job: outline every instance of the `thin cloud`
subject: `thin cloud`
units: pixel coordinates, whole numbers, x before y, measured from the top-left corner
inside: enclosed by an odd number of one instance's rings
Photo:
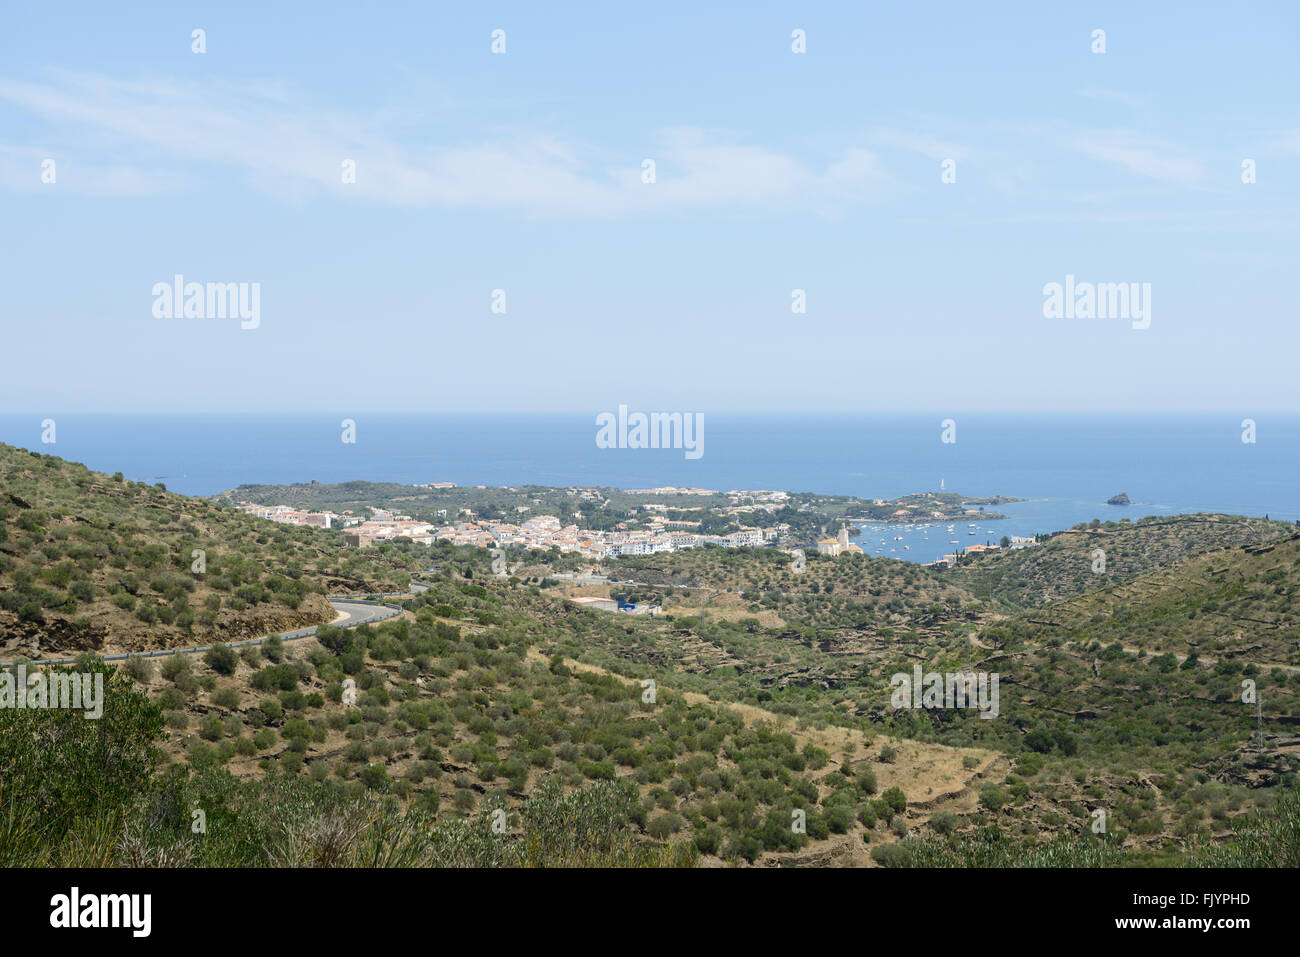
[[[967,148],[927,134],[887,129],[878,129],[874,135],[874,141],[889,147],[918,153],[934,160],[941,161],[946,159],[963,160],[967,158],[970,152]]]
[[[781,207],[821,210],[877,200],[887,194],[888,180],[875,154],[855,147],[827,159],[820,170],[786,154],[689,129],[664,131],[658,139],[656,183],[641,182],[641,157],[618,157],[542,135],[521,133],[484,142],[419,148],[394,141],[369,120],[306,108],[283,85],[267,82],[199,86],[175,81],[120,81],[105,77],[62,73],[45,85],[0,78],[0,99],[36,114],[65,130],[107,141],[107,148],[136,152],[136,164],[156,164],[158,159],[241,169],[257,187],[301,197],[304,186],[390,205],[516,209],[544,216],[599,218],[663,209]],[[356,182],[344,184],[340,174],[344,160],[356,161]]]
[[[1201,163],[1175,151],[1173,147],[1164,144],[1144,141],[1134,134],[1122,132],[1087,132],[1079,135],[1075,142],[1075,150],[1091,157],[1120,165],[1132,172],[1145,177],[1185,187],[1199,187],[1205,180],[1205,170]]]

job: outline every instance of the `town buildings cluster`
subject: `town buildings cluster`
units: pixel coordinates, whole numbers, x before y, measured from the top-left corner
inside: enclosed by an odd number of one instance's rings
[[[471,510],[463,509],[457,518],[439,523],[426,522],[382,509],[372,509],[368,520],[346,512],[306,512],[285,507],[240,503],[238,507],[249,514],[281,523],[343,529],[350,543],[361,548],[403,537],[428,546],[442,539],[454,544],[484,547],[521,546],[525,548],[574,552],[595,559],[625,555],[644,555],[709,545],[734,548],[759,547],[778,541],[789,532],[789,525],[778,524],[767,527],[743,527],[728,534],[704,534],[689,530],[701,522],[663,518],[650,509],[641,529],[583,530],[575,524],[564,524],[557,516],[540,515],[518,523],[477,518]],[[446,517],[446,510],[440,510],[440,517]]]
[[[564,524],[555,516],[543,515],[518,523],[474,519],[469,516],[436,530],[433,537],[450,541],[454,544],[487,547],[521,546],[526,548],[545,549],[557,548],[562,552],[574,552],[593,559],[630,555],[643,555],[680,550],[710,544],[726,547],[758,547],[775,542],[787,531],[789,526],[749,527],[724,535],[702,534],[685,530],[679,526],[699,523],[675,522],[655,517],[647,518],[644,528],[603,530],[580,529],[576,524]]]
[[[332,528],[338,517],[333,513],[296,510],[286,506],[265,506],[248,503],[240,503],[237,507],[242,511],[260,518],[285,524],[311,526],[321,528]]]

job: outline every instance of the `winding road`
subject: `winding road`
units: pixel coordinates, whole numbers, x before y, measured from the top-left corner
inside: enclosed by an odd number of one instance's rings
[[[332,627],[348,628],[384,620],[399,615],[403,610],[400,606],[377,600],[340,595],[327,597],[330,605],[342,616],[329,623]],[[198,646],[106,655],[101,658],[105,661],[121,661],[133,656],[148,658],[207,651],[215,645]],[[240,647],[261,644],[271,637],[279,637],[283,642],[316,635],[319,625],[238,642],[224,643],[229,647]],[[412,583],[410,593],[398,593],[380,594],[378,598],[410,598],[414,594],[427,590],[427,585]],[[42,658],[30,660],[32,665],[70,664],[77,662],[75,658]],[[11,667],[14,661],[0,662],[0,667]]]

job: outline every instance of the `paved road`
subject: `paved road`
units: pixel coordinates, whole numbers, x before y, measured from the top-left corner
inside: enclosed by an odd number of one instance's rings
[[[384,620],[400,614],[402,610],[400,606],[373,600],[348,596],[330,596],[328,599],[332,607],[346,617],[330,623],[334,627],[348,628]],[[201,646],[159,650],[134,653],[142,657],[159,657],[182,653],[204,652],[213,645]],[[316,635],[318,625],[288,632],[279,633],[278,637],[285,641]],[[75,664],[76,658],[34,659],[32,664]],[[231,647],[262,644],[270,636],[237,642],[226,643]],[[125,654],[104,655],[102,660],[111,661],[124,660],[131,655]],[[382,594],[380,598],[410,598],[409,593]],[[423,590],[428,586],[412,585],[412,591]],[[0,662],[0,667],[9,667],[13,662]]]

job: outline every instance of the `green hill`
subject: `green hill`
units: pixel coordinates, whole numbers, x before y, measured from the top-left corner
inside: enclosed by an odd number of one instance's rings
[[[1298,813],[1284,798],[1300,769],[1299,536],[1282,524],[1214,515],[1071,530],[1035,547],[946,572],[862,555],[809,559],[801,573],[778,551],[703,549],[611,563],[618,589],[662,604],[656,618],[597,612],[570,599],[611,587],[559,583],[544,554],[532,556],[522,578],[493,576],[488,551],[442,545],[348,550],[336,532],[273,525],[225,508],[6,447],[0,460],[5,492],[0,519],[0,631],[7,647],[56,648],[60,628],[88,638],[128,628],[132,648],[235,639],[275,615],[308,615],[326,590],[400,590],[412,568],[435,567],[399,618],[347,631],[326,627],[313,639],[104,665],[87,655],[78,669],[106,669],[111,690],[103,724],[54,710],[0,709],[0,777],[9,814],[0,816],[2,863],[263,865],[288,863],[481,865],[966,864],[1089,866],[1286,861],[1300,852],[1267,822]],[[997,673],[1002,693],[996,721],[962,708],[896,708],[890,698],[894,675],[923,671]],[[75,770],[114,756],[124,769],[107,789],[90,786],[95,776],[33,774],[35,740],[57,742],[43,759]],[[191,807],[209,815],[206,837],[189,831]],[[1107,574],[1090,577],[1093,548],[1107,551]],[[193,547],[209,552],[204,574],[188,571]],[[1247,685],[1262,697],[1258,708],[1241,700]],[[219,596],[215,619],[198,617]]]
[[[1065,602],[1050,604],[1033,617],[1053,625],[1061,634],[1123,643],[1149,652],[1244,660],[1263,666],[1300,667],[1300,533],[1263,544],[1238,546],[1186,557],[1168,567],[1128,581],[1112,584]]]
[[[1133,578],[1196,553],[1270,542],[1296,531],[1289,523],[1237,516],[1200,514],[1168,517],[1146,517],[1134,522],[1099,522],[1083,524],[1055,533],[1037,545],[991,553],[964,562],[953,571],[953,579],[977,596],[1011,608],[1031,607],[1050,601],[1066,598]]]
[[[0,661],[19,657],[57,657],[88,649],[103,653],[237,640],[331,620],[334,616],[324,596],[333,592],[404,591],[411,570],[419,568],[422,551],[397,545],[363,551],[346,548],[342,534],[276,524],[201,500],[168,493],[165,489],[98,473],[58,458],[0,444]]]

